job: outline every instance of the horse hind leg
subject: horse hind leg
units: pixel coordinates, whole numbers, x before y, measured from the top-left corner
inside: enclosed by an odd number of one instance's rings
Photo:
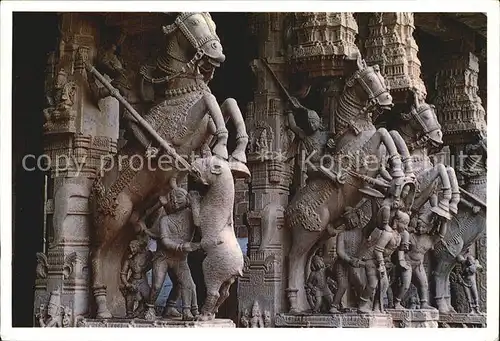
[[[404,165],[404,169],[406,174],[411,177],[415,177],[413,169],[413,164],[412,160],[411,155],[406,144],[404,140],[401,136],[398,131],[392,129],[389,133],[393,140],[398,150],[402,157],[402,160]]]
[[[220,307],[230,295],[230,289],[231,285],[235,282],[235,277],[230,277],[232,278],[223,283],[219,291],[220,296],[219,297],[217,301],[214,310],[215,315]]]
[[[382,143],[386,148],[389,154],[390,170],[390,174],[392,178],[401,177],[405,175],[402,169],[402,164],[401,157],[399,153],[395,143],[390,133],[384,128],[379,128],[374,134],[368,143],[373,143],[377,146],[380,146]]]

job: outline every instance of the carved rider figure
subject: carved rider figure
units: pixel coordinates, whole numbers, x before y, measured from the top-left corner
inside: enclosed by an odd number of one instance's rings
[[[424,266],[424,258],[428,251],[432,249],[436,243],[444,237],[448,223],[444,218],[440,221],[436,221],[437,215],[429,211],[427,212],[421,212],[416,219],[412,219],[411,227],[413,231],[410,235],[409,250],[405,253],[404,262],[398,264],[398,274],[400,275],[402,284],[398,289],[395,296],[395,309],[403,309],[401,302],[413,281],[417,288],[420,301],[420,309],[433,309],[429,304],[428,293],[428,281],[426,272]],[[439,226],[437,233],[434,226]]]
[[[160,200],[167,214],[161,218],[159,227],[160,235],[158,236],[146,229],[143,230],[151,237],[158,240],[157,245],[157,249],[153,261],[152,288],[148,304],[148,311],[145,318],[152,320],[155,318],[154,304],[157,298],[167,274],[168,273],[173,275],[171,279],[174,282],[181,294],[182,304],[182,320],[192,320],[198,313],[195,284],[194,284],[187,261],[187,254],[198,249],[200,245],[191,242],[195,232],[195,227],[188,194],[183,188],[175,186],[172,190],[166,197],[160,197]],[[176,295],[171,293],[169,301]]]
[[[147,280],[146,274],[151,268],[152,256],[152,252],[147,249],[147,242],[144,240],[134,239],[129,244],[129,252],[128,257],[124,260],[120,274],[121,282],[122,283],[120,289],[125,298],[126,308],[126,317],[129,318],[140,316],[145,312],[145,305],[150,293],[150,287]],[[137,301],[138,305],[137,309],[134,312],[134,306]]]
[[[333,306],[333,295],[328,284],[326,272],[326,267],[324,263],[323,258],[318,255],[314,255],[311,262],[311,271],[306,284],[306,289],[308,292],[308,300],[313,312],[315,313],[319,313],[323,304],[327,304],[327,308],[331,313],[336,310]]]
[[[476,278],[476,273],[482,270],[483,268],[475,258],[469,253],[466,257],[460,256],[462,255],[457,256],[457,261],[462,264],[461,279],[461,284],[463,285],[469,304],[470,312],[474,314],[480,314],[479,305],[479,298],[477,285]]]

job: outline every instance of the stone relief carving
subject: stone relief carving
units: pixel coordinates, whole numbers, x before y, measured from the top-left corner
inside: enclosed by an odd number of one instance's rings
[[[206,84],[211,80],[215,70],[225,59],[215,25],[209,13],[180,13],[173,24],[164,26],[163,30],[167,43],[164,54],[160,55],[152,67],[145,67],[140,70],[143,81],[163,88],[165,92],[165,100],[158,103],[142,117],[108,80],[104,78],[93,66],[87,64],[87,71],[94,75],[127,110],[137,122],[143,132],[149,136],[146,146],[136,145],[136,154],[149,156],[154,162],[165,153],[170,156],[196,178],[201,175],[178,155],[199,150],[215,137],[215,144],[212,149],[213,154],[228,162],[225,166],[221,165],[223,181],[234,181],[225,173],[226,167],[238,177],[249,177],[249,172],[246,163],[245,151],[248,139],[243,118],[235,100],[229,98],[220,107]],[[146,203],[168,189],[168,181],[177,174],[177,170],[165,171],[159,176],[155,172],[144,169],[136,171],[138,165],[134,165],[132,160],[133,167],[128,167],[116,176],[113,171],[103,175],[112,184],[107,189],[99,177],[94,186],[91,205],[93,214],[94,229],[97,231],[92,252],[93,286],[98,307],[97,317],[108,318],[112,316],[106,304],[106,286],[99,265],[104,262],[103,251],[111,246],[111,242],[122,230],[134,210],[142,211],[148,208]],[[200,318],[205,319],[212,318],[218,306],[216,302],[219,295],[219,287],[215,291],[215,278],[210,284],[214,286],[211,290],[209,300]],[[227,150],[227,141],[228,135],[223,118],[232,118],[236,126],[236,148],[230,155]],[[229,278],[223,278],[226,287],[230,287]],[[107,234],[98,233],[106,228]],[[229,254],[234,251],[227,245]],[[192,47],[199,51],[194,54]],[[244,260],[241,256],[241,268]],[[132,200],[132,207],[128,204]],[[214,172],[220,171],[214,168]]]
[[[72,44],[83,39],[67,35],[61,41],[61,53],[68,62],[57,66],[55,54],[48,56],[46,85],[49,108],[44,110],[47,130],[55,129],[54,122],[73,118],[81,93],[78,73],[85,77],[95,98],[115,97],[120,103],[129,137],[119,156],[145,156],[157,166],[161,156],[169,156],[181,166],[162,173],[139,169],[137,160],[127,161],[121,171],[101,172],[93,184],[89,207],[95,235],[91,245],[92,285],[99,320],[84,319],[79,326],[165,326],[185,321],[184,327],[197,325],[189,320],[209,321],[217,326],[216,315],[236,278],[244,276],[245,299],[239,321],[240,327],[259,328],[275,326],[330,327],[367,327],[392,325],[404,327],[432,327],[436,324],[469,326],[486,323],[480,307],[485,291],[485,238],[486,137],[482,135],[466,154],[479,153],[484,159],[467,158],[461,175],[465,182],[460,188],[453,167],[429,161],[429,156],[443,145],[443,134],[433,105],[425,103],[426,91],[421,80],[412,13],[374,13],[369,24],[367,55],[364,61],[354,43],[358,25],[352,13],[265,14],[265,20],[254,18],[253,29],[267,45],[252,66],[257,78],[256,100],[248,105],[247,121],[251,127],[248,134],[236,100],[228,99],[219,106],[208,85],[217,67],[225,60],[214,22],[208,13],[175,13],[161,30],[166,39],[152,64],[143,64],[142,35],[134,34],[130,61],[118,53],[126,35],[94,52],[94,48]],[[439,113],[447,130],[464,130],[467,114],[473,123],[473,134],[485,129],[477,91],[478,68],[473,55],[452,65],[460,75],[449,77],[449,69],[437,73]],[[331,99],[330,128],[323,127],[322,117],[290,96],[274,72],[289,78],[283,70],[299,73],[308,82],[322,76],[345,77],[330,87],[341,95]],[[275,150],[288,152],[283,159],[252,163],[252,176],[257,179],[249,187],[253,217],[249,227],[249,251],[243,256],[234,232],[234,179],[250,177],[245,153],[264,153]],[[107,301],[115,299],[113,285],[103,273],[111,269],[105,256],[129,223],[137,233],[121,270],[122,292],[126,301],[126,320],[112,320]],[[57,251],[37,254],[37,281],[45,283],[49,274],[59,267],[64,283],[86,279],[86,259],[76,252]],[[342,167],[334,162],[310,172],[289,202],[287,184],[289,161],[301,150],[308,154],[345,157]],[[53,292],[46,307],[42,305],[36,321],[43,327],[70,326],[72,313],[60,304],[60,293]],[[203,268],[208,296],[199,312],[196,291],[187,262],[187,253],[200,249],[206,253]],[[392,107],[390,88],[409,92],[409,111],[393,114],[395,130],[374,127],[377,118]],[[103,136],[74,138],[75,153],[80,157],[92,156],[94,149],[117,151],[113,141]],[[69,210],[63,195],[56,193],[53,235],[51,246],[68,241],[62,233]],[[173,285],[160,321],[153,305],[168,273]],[[464,82],[469,99],[466,116],[456,114],[450,106]],[[368,162],[355,169],[356,159],[374,154],[385,160],[376,171],[368,170]],[[224,122],[230,117],[236,125],[236,149],[231,153],[227,150],[228,132]],[[204,191],[186,191],[176,185],[188,174],[204,186]],[[164,212],[153,229],[147,221],[154,204]],[[144,248],[147,237],[157,240],[158,249],[154,254]],[[454,287],[460,286],[464,308],[456,309]],[[180,158],[193,151],[203,156],[189,162]],[[465,252],[476,242],[476,260]],[[201,230],[201,242],[192,242],[195,229]],[[434,293],[439,312],[431,307],[430,292]],[[145,272],[152,269],[152,286],[147,283]],[[66,148],[65,144],[54,140],[51,148]],[[310,256],[316,247],[332,248]],[[429,270],[428,255],[437,260]],[[277,97],[276,88],[281,88],[284,97]],[[182,312],[176,310],[180,299]]]
[[[38,253],[36,254],[37,260],[37,264],[36,271],[37,279],[46,279],[47,277],[48,267],[48,263],[47,256],[43,253]]]
[[[466,257],[460,256],[457,257],[457,261],[462,264],[462,270],[459,278],[460,284],[462,284],[465,290],[466,295],[469,306],[469,312],[475,314],[480,314],[479,305],[479,300],[478,289],[476,279],[476,273],[483,270],[482,266],[479,263],[470,253]]]
[[[69,79],[67,71],[62,67],[58,72],[51,87],[47,88],[46,91],[49,107],[43,110],[45,120],[44,129],[47,130],[53,129],[59,122],[67,122],[75,118],[76,112],[72,109],[74,104],[78,87],[76,83]]]
[[[188,192],[175,184],[171,184],[173,188],[165,197],[160,197],[160,202],[166,213],[159,221],[159,230],[157,234],[148,230],[143,230],[151,237],[157,240],[157,250],[153,258],[152,289],[148,299],[148,310],[147,319],[152,320],[156,318],[154,311],[154,305],[168,273],[173,285],[167,301],[167,305],[164,309],[164,317],[175,317],[177,313],[174,306],[180,294],[182,305],[182,320],[193,320],[198,314],[196,290],[188,264],[187,254],[200,248],[200,244],[192,242],[195,231],[195,223],[192,210],[199,207],[191,205],[199,205],[200,198],[198,192]]]
[[[41,304],[35,317],[36,317],[39,327],[46,328],[51,328],[55,327],[59,328],[66,327],[70,327],[72,322],[72,314],[67,307],[61,305],[61,294],[59,289],[58,289],[51,292],[47,305]]]
[[[149,297],[151,289],[147,280],[146,272],[150,270],[152,266],[152,252],[146,249],[148,243],[144,240],[133,239],[129,244],[129,248],[127,256],[122,265],[120,273],[121,285],[120,289],[125,299],[126,309],[126,317],[142,317],[146,311],[146,303]]]

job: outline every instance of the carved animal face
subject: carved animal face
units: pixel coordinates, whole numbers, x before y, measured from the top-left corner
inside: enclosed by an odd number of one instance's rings
[[[226,174],[231,172],[228,162],[216,156],[207,156],[209,157],[200,158],[196,159],[192,164],[193,171],[197,176],[199,181],[203,184],[207,186],[211,185],[217,181],[220,175]]]
[[[167,35],[175,35],[178,43],[178,49],[183,51],[171,51],[178,53],[187,52],[191,55],[188,59],[195,58],[201,73],[211,75],[215,67],[219,67],[221,63],[225,61],[225,57],[220,40],[216,32],[216,26],[208,12],[199,12],[195,13],[182,13],[177,16],[174,23],[163,27],[163,32]]]
[[[419,97],[417,93],[414,93],[413,102],[409,113],[402,114],[403,123],[408,124],[413,131],[411,137],[417,136],[419,138],[423,136],[427,138],[432,148],[440,148],[443,144],[443,139],[442,141],[443,133],[437,118],[434,105],[428,104],[422,101]]]
[[[346,83],[347,87],[356,86],[356,90],[362,98],[367,98],[369,112],[374,110],[380,112],[384,110],[390,110],[393,106],[392,97],[389,92],[389,89],[386,85],[385,80],[380,72],[380,69],[378,65],[371,66],[367,66],[366,62],[360,58],[358,58],[357,65],[357,69]]]

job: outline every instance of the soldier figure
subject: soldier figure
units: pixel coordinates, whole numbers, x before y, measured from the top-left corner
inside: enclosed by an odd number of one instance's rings
[[[418,219],[411,221],[415,231],[410,235],[409,251],[405,255],[403,263],[399,263],[398,272],[401,278],[402,284],[400,288],[398,288],[395,299],[395,309],[403,309],[401,302],[409,288],[412,281],[413,280],[417,288],[420,299],[420,309],[432,309],[428,301],[428,281],[423,262],[427,252],[432,249],[437,242],[445,235],[448,222],[444,219],[440,222],[435,222],[435,217],[433,212],[419,213]],[[434,223],[439,223],[439,233],[435,234],[433,230]]]
[[[477,271],[481,271],[483,268],[475,258],[470,254],[466,257],[460,256],[462,255],[457,256],[457,261],[462,264],[461,279],[461,283],[464,287],[467,298],[469,304],[470,312],[474,314],[480,314],[479,305],[479,298],[476,280],[476,275]]]
[[[187,261],[187,254],[200,248],[199,244],[191,242],[195,232],[195,227],[188,194],[184,189],[176,186],[168,193],[167,197],[160,197],[160,200],[167,214],[161,218],[159,227],[160,231],[159,237],[147,229],[143,229],[148,235],[157,240],[157,249],[153,261],[152,288],[149,299],[148,310],[146,318],[152,321],[155,317],[154,304],[160,291],[167,274],[172,274],[173,290],[179,290],[181,295],[182,303],[182,320],[193,320],[198,313],[198,310],[195,286]],[[175,301],[178,292],[171,293],[169,297],[169,301]]]
[[[335,312],[336,310],[333,306],[333,294],[331,291],[327,281],[326,268],[324,263],[323,258],[318,255],[314,255],[311,262],[311,272],[308,278],[306,285],[306,289],[308,292],[308,300],[311,307],[314,313],[320,312],[321,307],[324,302],[326,303],[330,312]]]
[[[347,289],[353,285],[358,296],[363,288],[362,281],[356,269],[364,267],[365,263],[356,257],[360,251],[360,247],[363,243],[363,231],[360,225],[361,221],[357,210],[350,207],[347,207],[343,217],[345,229],[337,235],[336,242],[336,250],[337,256],[333,264],[333,267],[337,283],[337,291],[334,296],[333,303],[332,312],[336,312],[340,309],[341,301]]]
[[[152,252],[146,249],[147,245],[146,240],[141,240],[135,239],[130,242],[129,247],[129,254],[123,263],[120,275],[121,281],[121,285],[120,289],[125,298],[126,306],[126,317],[131,318],[141,316],[145,310],[145,305],[150,293],[150,287],[147,280],[146,274],[151,268],[152,256]],[[134,306],[136,302],[138,302],[138,307],[134,312]]]

